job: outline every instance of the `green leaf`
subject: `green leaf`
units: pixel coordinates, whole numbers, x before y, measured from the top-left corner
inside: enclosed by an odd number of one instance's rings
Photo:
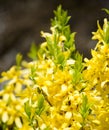
[[[44,96],[41,94],[40,93],[38,100],[38,102],[36,110],[36,114],[40,116],[45,107],[44,104]]]
[[[109,21],[108,23],[107,19],[104,19],[103,31],[104,33],[104,39],[105,43],[109,43]]]
[[[44,96],[41,94],[38,99],[38,108],[41,109],[43,107],[44,103]]]
[[[16,56],[16,60],[17,68],[19,69],[21,64],[22,58],[23,57],[19,52]]]
[[[49,37],[46,37],[48,50],[50,55],[54,56],[54,53],[56,48],[54,48],[54,44],[53,40]]]
[[[35,81],[36,73],[36,68],[37,70],[36,66],[32,66],[31,69],[30,79],[34,81]]]
[[[57,55],[56,64],[59,64],[61,69],[62,67],[63,69],[65,62],[65,55],[64,57],[63,53],[60,53]]]
[[[73,51],[75,51],[75,35],[76,33],[75,32],[70,34],[66,34],[64,35],[68,35],[67,38],[67,40],[65,42],[65,48],[70,50],[72,54]],[[66,30],[66,32],[67,32],[67,31]]]
[[[29,54],[28,52],[28,57],[32,59],[32,60],[36,60],[37,58],[37,54],[38,48],[35,43],[32,43],[30,50]]]
[[[102,10],[106,12],[108,14],[109,14],[109,10],[105,8],[102,8]]]
[[[31,108],[29,104],[29,101],[27,101],[24,105],[24,109],[29,118],[30,118],[31,114]]]
[[[86,119],[90,112],[91,104],[89,104],[87,96],[83,94],[82,97],[83,102],[82,103],[80,110],[80,114],[82,115],[84,121]]]
[[[74,85],[76,85],[82,81],[82,71],[84,67],[83,64],[82,59],[83,59],[82,55],[81,55],[77,52],[75,52],[73,56],[72,56],[75,61],[75,63],[72,69],[73,69],[73,77],[72,81]]]

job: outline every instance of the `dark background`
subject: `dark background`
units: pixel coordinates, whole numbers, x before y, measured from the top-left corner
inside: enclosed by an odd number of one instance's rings
[[[28,52],[32,42],[34,42],[37,44],[41,43],[43,40],[40,36],[40,32],[41,30],[45,31],[49,31],[50,23],[50,19],[54,16],[53,12],[57,7],[60,3],[62,5],[63,9],[68,10],[68,13],[71,17],[70,24],[72,32],[77,32],[76,37],[76,46],[80,53],[82,53],[84,57],[91,57],[90,54],[90,50],[92,47],[93,49],[96,44],[96,42],[91,40],[92,34],[91,32],[96,31],[97,26],[96,25],[97,20],[99,20],[101,25],[102,25],[103,21],[104,18],[109,16],[106,13],[100,9],[104,8],[108,8],[109,10],[109,0],[89,0],[91,1],[85,0],[0,0],[0,72],[8,69],[11,65],[15,63],[15,57],[18,52],[20,52],[24,55],[25,59],[27,56],[27,52]]]

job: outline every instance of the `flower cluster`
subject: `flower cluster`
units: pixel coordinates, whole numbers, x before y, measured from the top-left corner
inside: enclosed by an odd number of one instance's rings
[[[98,21],[98,28],[97,32],[94,32],[92,38],[99,40],[94,50],[91,51],[92,55],[91,59],[86,58],[83,60],[82,56],[78,53],[75,47],[75,33],[71,33],[70,26],[67,24],[70,18],[67,14],[67,11],[62,10],[60,5],[55,12],[54,10],[55,17],[51,21],[51,33],[40,32],[45,39],[45,43],[44,41],[40,46],[38,50],[34,43],[27,55],[33,59],[30,63],[22,59],[22,55],[18,54],[16,57],[16,65],[12,66],[7,72],[2,72],[0,80],[0,88],[1,86],[0,95],[0,128],[3,130],[67,130],[108,130],[109,126],[109,93],[108,89],[109,83],[109,45],[109,23],[106,18],[104,21],[103,30],[100,26]]]
[[[109,23],[105,17],[104,21],[103,30],[100,26],[98,22],[98,28],[97,32],[93,32],[94,36],[91,38],[99,41],[98,42],[94,50],[91,51],[92,57],[90,60],[86,59],[85,60],[85,66],[88,68],[83,72],[84,78],[88,83],[87,84],[87,89],[91,90],[93,92],[95,91],[96,94],[95,94],[94,98],[97,98],[99,100],[98,105],[96,103],[92,105],[95,107],[93,110],[95,114],[98,123],[99,121],[100,125],[96,126],[96,128],[101,130],[105,129],[107,130],[109,127],[109,122],[108,124],[109,116],[109,81],[109,32],[108,34],[109,28]]]

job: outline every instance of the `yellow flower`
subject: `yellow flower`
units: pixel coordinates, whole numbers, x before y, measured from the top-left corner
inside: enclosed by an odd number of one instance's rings
[[[21,114],[23,111],[23,104],[22,100],[16,97],[13,93],[13,88],[11,85],[5,88],[5,89],[1,91],[0,95],[2,98],[0,101],[0,117],[2,122],[7,124],[8,125],[13,125],[16,121],[17,123],[16,119],[20,121]],[[18,123],[17,125],[19,126]]]
[[[24,123],[22,127],[17,130],[34,130],[28,123]]]
[[[4,111],[2,115],[2,119],[3,123],[6,123],[9,119],[8,112],[6,111]]]

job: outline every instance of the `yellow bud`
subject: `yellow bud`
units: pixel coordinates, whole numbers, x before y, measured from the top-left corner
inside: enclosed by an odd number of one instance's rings
[[[3,111],[2,119],[3,123],[6,123],[8,121],[9,117],[7,111],[5,111],[4,113]]]
[[[22,125],[21,121],[19,117],[16,117],[15,119],[15,123],[18,128],[21,128],[22,126]]]
[[[100,125],[100,121],[96,120],[93,120],[93,124],[94,123],[98,125]]]
[[[70,119],[72,117],[72,113],[70,112],[66,112],[65,117],[66,119]]]

